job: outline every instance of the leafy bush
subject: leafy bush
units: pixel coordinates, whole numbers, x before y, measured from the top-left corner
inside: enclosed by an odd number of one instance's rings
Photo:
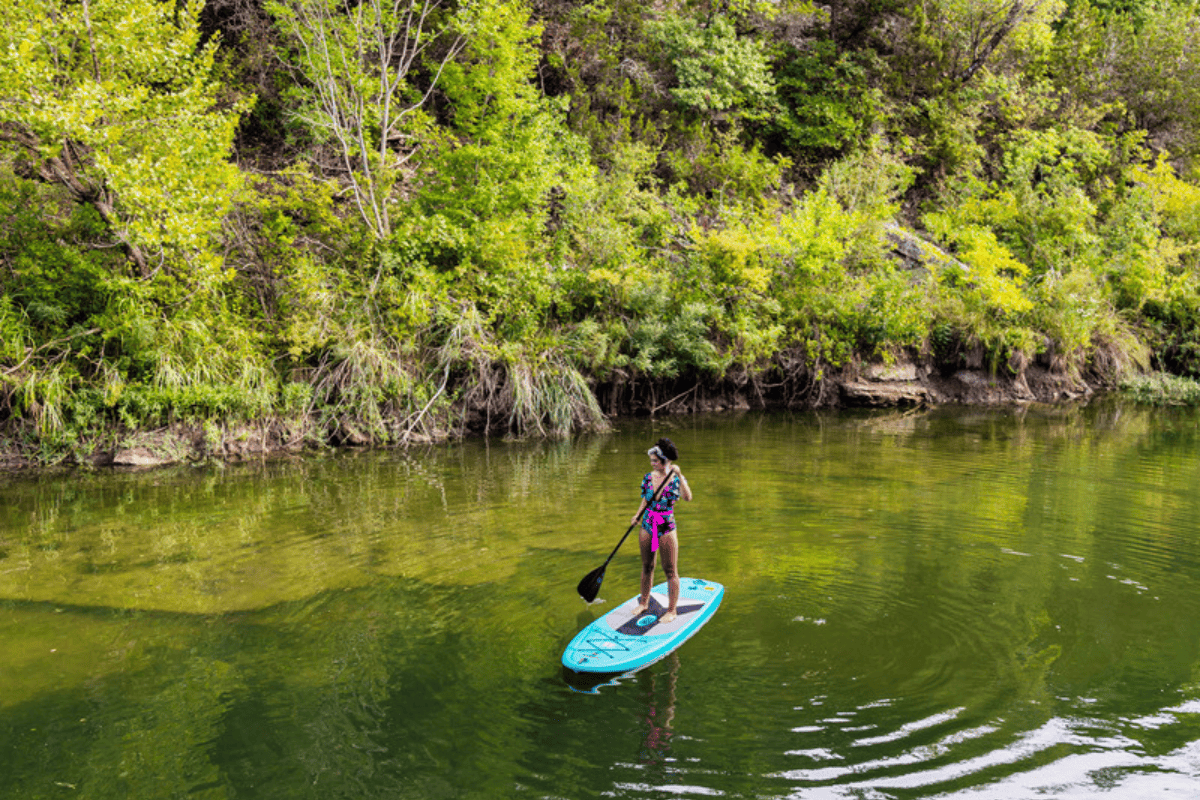
[[[820,40],[803,50],[788,46],[776,60],[774,72],[780,109],[766,124],[780,132],[784,151],[801,149],[816,151],[815,155],[838,150],[869,128],[878,112],[880,98],[868,87],[866,70],[855,60],[855,54],[837,52],[836,44],[830,40]]]
[[[775,89],[764,41],[754,38],[740,38],[731,21],[721,14],[712,15],[704,25],[699,20],[670,13],[648,26],[650,35],[663,47],[675,71],[676,85],[668,91],[682,106],[707,115],[716,112],[731,112],[742,119],[761,119],[773,111],[775,104]]]
[[[687,144],[664,155],[663,162],[673,178],[686,184],[689,192],[699,198],[701,207],[719,216],[728,207],[761,205],[780,188],[783,174],[791,167],[791,161],[785,157],[770,158],[764,155],[757,144],[742,145],[741,132],[736,126],[715,135],[705,126],[696,123],[685,132]]]

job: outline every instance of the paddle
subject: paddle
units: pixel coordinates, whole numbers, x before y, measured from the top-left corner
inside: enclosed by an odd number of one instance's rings
[[[588,573],[579,583],[577,587],[577,592],[586,602],[590,603],[594,601],[599,592],[607,566],[633,529],[640,523],[642,517],[654,501],[658,500],[670,479],[672,474],[668,474],[653,496],[652,500],[642,509],[602,566]]]

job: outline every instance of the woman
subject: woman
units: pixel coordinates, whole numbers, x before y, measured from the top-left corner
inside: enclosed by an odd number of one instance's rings
[[[672,464],[679,456],[672,440],[663,437],[648,452],[652,470],[644,476],[641,486],[642,501],[630,524],[636,524],[645,509],[639,538],[642,561],[641,590],[638,607],[635,612],[635,618],[648,610],[657,554],[660,549],[663,555],[663,568],[668,580],[668,608],[659,621],[665,623],[674,620],[677,615],[677,605],[680,589],[677,567],[678,543],[673,511],[675,504],[680,498],[691,502],[692,494],[688,483],[677,465]],[[667,485],[658,493],[665,481]]]

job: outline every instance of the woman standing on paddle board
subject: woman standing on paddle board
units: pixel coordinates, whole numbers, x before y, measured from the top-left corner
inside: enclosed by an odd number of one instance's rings
[[[652,470],[644,476],[641,486],[642,501],[630,523],[636,524],[640,515],[646,510],[639,537],[642,561],[641,590],[639,605],[633,616],[640,616],[648,609],[657,553],[661,549],[663,556],[663,566],[668,582],[668,608],[659,621],[666,623],[676,618],[680,585],[677,568],[678,546],[674,510],[675,503],[681,498],[690,502],[692,494],[686,479],[677,465],[671,463],[679,458],[677,450],[672,440],[663,437],[648,452]],[[653,499],[664,481],[669,481],[657,500]]]

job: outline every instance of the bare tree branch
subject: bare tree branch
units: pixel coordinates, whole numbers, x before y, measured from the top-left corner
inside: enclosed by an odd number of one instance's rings
[[[124,234],[119,216],[112,200],[104,186],[84,177],[81,169],[85,160],[79,151],[77,143],[67,139],[63,144],[61,156],[46,157],[41,153],[42,141],[35,134],[20,126],[10,123],[2,123],[0,127],[0,141],[6,141],[22,147],[33,159],[34,169],[31,175],[22,176],[64,187],[75,202],[91,205],[97,212],[123,251],[142,277],[146,276],[148,269],[145,253]]]
[[[970,80],[999,46],[1002,42],[1024,18],[1033,14],[1040,8],[1043,0],[1035,0],[1031,4],[1023,0],[1013,0],[1004,18],[993,27],[988,27],[982,18],[973,42],[971,63],[958,79],[963,85]]]
[[[439,36],[428,28],[442,0],[363,0],[347,14],[336,0],[282,0],[280,6],[288,33],[299,46],[302,72],[313,85],[319,102],[315,113],[305,117],[308,124],[327,132],[334,141],[360,214],[377,240],[391,235],[392,222],[388,204],[402,169],[419,146],[406,128],[410,117],[428,102],[447,64],[461,51],[466,41],[461,35],[455,36],[434,70],[433,78],[423,93],[413,97],[409,80],[421,57]]]

